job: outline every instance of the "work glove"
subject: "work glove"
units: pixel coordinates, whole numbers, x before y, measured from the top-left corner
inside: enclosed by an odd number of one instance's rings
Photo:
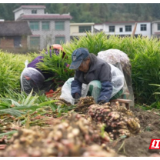
[[[81,97],[79,93],[75,93],[75,104],[78,103],[78,102],[80,98]]]

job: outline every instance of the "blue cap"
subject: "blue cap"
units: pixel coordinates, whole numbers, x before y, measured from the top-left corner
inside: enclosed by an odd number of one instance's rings
[[[72,53],[72,62],[70,66],[70,69],[77,69],[81,64],[84,59],[89,56],[89,51],[87,49],[83,48],[80,48],[76,50]]]

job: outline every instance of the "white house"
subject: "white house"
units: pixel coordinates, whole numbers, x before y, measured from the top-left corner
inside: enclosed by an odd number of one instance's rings
[[[153,21],[152,24],[152,36],[155,37],[160,37],[160,21]]]
[[[107,22],[100,24],[95,24],[94,27],[95,31],[102,31],[106,33],[108,35],[113,35],[126,36],[130,36],[132,33],[134,29],[136,23],[137,23],[136,32],[135,30],[135,35],[139,35],[146,36],[150,38],[151,36],[151,22],[149,21],[126,21],[122,22],[124,21],[119,22],[121,21],[118,21],[114,22]]]

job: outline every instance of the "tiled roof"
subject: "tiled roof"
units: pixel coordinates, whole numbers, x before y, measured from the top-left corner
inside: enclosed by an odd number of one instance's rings
[[[62,15],[58,14],[47,14],[37,15],[33,14],[35,15],[20,15],[22,16],[17,19],[18,20],[34,20],[47,19],[45,20],[49,19],[47,20],[54,19],[73,19],[71,18],[73,17],[68,14],[60,14]]]
[[[0,22],[0,36],[19,36],[26,35],[30,35],[32,34],[27,22],[25,21],[6,21],[4,22]]]
[[[65,37],[65,35],[63,34],[59,34],[55,35],[55,37]]]
[[[152,22],[150,21],[109,21],[111,22],[107,21],[109,22],[99,23],[97,23],[94,25],[98,24],[96,25],[101,24],[123,24],[126,23],[124,24],[129,23],[137,23],[135,22],[139,23],[148,22]]]
[[[152,22],[150,21],[115,21],[113,22],[104,22],[107,23],[135,23],[138,22],[136,23],[145,22]]]
[[[40,35],[32,35],[29,37],[40,37]]]

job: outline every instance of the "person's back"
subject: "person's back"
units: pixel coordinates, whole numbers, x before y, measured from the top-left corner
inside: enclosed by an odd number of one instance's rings
[[[41,93],[47,92],[51,89],[55,90],[55,86],[53,80],[47,80],[48,78],[53,77],[54,77],[54,73],[49,73],[38,68],[37,64],[40,62],[44,62],[43,61],[44,56],[42,55],[41,55],[37,57],[31,62],[26,66],[28,67],[24,69],[21,75],[21,90],[29,94],[33,88],[33,91],[37,93],[38,92],[43,92]],[[62,52],[62,46],[56,44],[51,46],[50,45],[50,49],[49,53],[48,51],[44,54],[49,54],[51,58],[52,56],[52,51],[53,49],[53,54],[59,55],[59,51],[61,50]],[[64,51],[63,54],[64,55],[65,55]]]
[[[37,67],[37,64],[41,62],[43,62],[43,58],[45,58],[43,56],[39,56],[37,57],[31,62],[26,66],[29,67],[37,69],[42,75],[43,75],[45,79],[47,79],[52,76],[54,76],[53,72],[52,74],[42,70]]]
[[[43,56],[39,56],[37,57],[31,62],[27,65],[27,67],[31,67],[36,69],[40,71],[41,72],[42,72],[37,66],[37,65],[39,62],[43,62],[43,58],[45,58]]]

